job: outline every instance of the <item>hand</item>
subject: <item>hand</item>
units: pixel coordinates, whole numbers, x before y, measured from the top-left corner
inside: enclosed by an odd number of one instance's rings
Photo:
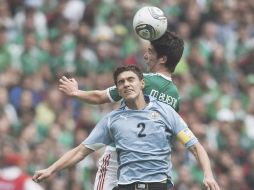
[[[51,176],[52,173],[49,168],[41,170],[35,172],[35,173],[32,178],[32,180],[38,183],[41,182],[50,176]]]
[[[71,96],[76,96],[78,91],[78,85],[77,81],[73,78],[69,79],[67,77],[63,76],[59,79],[59,90],[65,93],[66,95]]]
[[[220,190],[220,187],[219,186],[213,177],[205,177],[203,181],[204,185],[206,186],[207,190]]]

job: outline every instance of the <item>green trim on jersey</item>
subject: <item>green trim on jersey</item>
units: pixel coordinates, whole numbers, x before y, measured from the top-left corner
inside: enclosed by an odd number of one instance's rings
[[[177,88],[170,78],[158,73],[146,73],[148,74],[144,74],[144,79],[145,83],[144,94],[153,96],[154,97],[159,101],[165,103],[169,105],[178,112],[179,108],[180,97]],[[114,86],[107,89],[109,99],[113,102],[116,102],[122,99],[119,95],[115,86]]]

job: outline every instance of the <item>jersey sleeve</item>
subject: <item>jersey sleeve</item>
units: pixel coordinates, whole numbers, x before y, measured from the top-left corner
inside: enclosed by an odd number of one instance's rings
[[[192,132],[188,127],[184,120],[178,115],[177,123],[176,128],[176,136],[179,141],[187,148],[188,148],[198,142],[197,138],[195,136]]]
[[[118,94],[117,88],[116,90],[116,86],[112,86],[112,87],[107,88],[107,92],[108,98],[109,98],[111,102],[117,102],[123,98]]]
[[[179,114],[172,109],[163,109],[166,111],[167,115],[166,119],[168,123],[167,122],[167,127],[169,127],[169,130],[173,132],[173,133],[182,144],[187,148],[188,148],[197,143],[199,141],[188,127],[184,120],[183,120]]]
[[[89,135],[82,143],[83,144],[88,148],[93,150],[97,150],[106,145],[113,143],[113,141],[110,134],[109,127],[109,117],[104,117],[95,127]]]

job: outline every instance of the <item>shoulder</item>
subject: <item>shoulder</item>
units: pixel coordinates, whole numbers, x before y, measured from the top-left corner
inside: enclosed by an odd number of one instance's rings
[[[104,116],[103,118],[107,120],[111,120],[115,118],[124,111],[124,106],[121,106],[121,107],[112,111]]]
[[[162,78],[159,74],[155,73],[145,73],[143,74],[145,82],[155,82],[163,80],[166,80]]]
[[[173,107],[169,105],[164,103],[157,100],[154,100],[153,103],[153,109],[152,107],[153,111],[154,111],[158,112],[161,116],[162,120],[168,124],[169,123],[174,124],[178,121],[180,116],[179,115]]]
[[[120,113],[124,110],[124,106],[120,106],[122,107],[116,109],[112,111],[108,114],[111,118],[112,117],[119,114]]]
[[[169,90],[178,94],[178,90],[176,86],[173,82],[171,78],[162,74],[158,73],[144,73],[144,78],[145,84],[153,87],[154,88],[158,88],[158,89],[162,88],[168,90]]]
[[[172,78],[167,76],[160,73],[143,73],[144,78],[147,79],[153,78],[154,79],[155,78],[168,81],[168,82],[172,82]]]
[[[151,102],[154,108],[158,108],[160,110],[164,112],[166,111],[166,112],[170,111],[171,112],[175,112],[175,110],[169,105],[160,101],[153,97],[149,96]]]
[[[145,80],[148,79],[146,80],[150,79],[159,78],[163,78],[159,75],[161,74],[155,73],[143,73],[144,78]]]

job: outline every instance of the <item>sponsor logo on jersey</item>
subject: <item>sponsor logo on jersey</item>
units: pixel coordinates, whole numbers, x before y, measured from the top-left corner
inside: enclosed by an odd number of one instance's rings
[[[150,95],[154,97],[159,101],[167,104],[171,106],[175,109],[176,109],[177,99],[164,93],[159,93],[159,91],[153,89],[150,94]]]

